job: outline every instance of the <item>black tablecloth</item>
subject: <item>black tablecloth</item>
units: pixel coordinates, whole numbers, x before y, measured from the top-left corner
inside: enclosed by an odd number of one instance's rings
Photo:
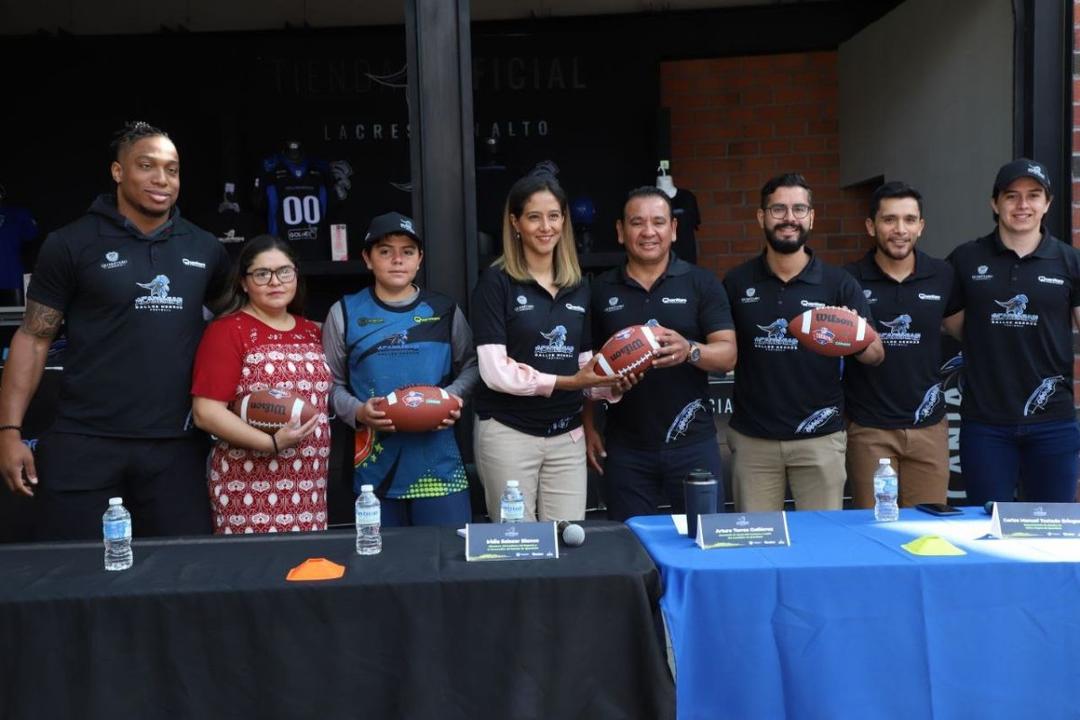
[[[352,533],[135,541],[135,567],[122,573],[105,573],[100,544],[9,545],[0,549],[0,718],[439,718],[589,719],[674,717],[674,691],[653,625],[661,591],[658,571],[630,531],[620,524],[589,525],[585,546],[566,550],[560,560],[465,563],[463,541],[449,528],[386,529],[382,555],[358,557]],[[347,566],[344,579],[294,584],[283,579],[290,568],[311,557],[324,557]]]

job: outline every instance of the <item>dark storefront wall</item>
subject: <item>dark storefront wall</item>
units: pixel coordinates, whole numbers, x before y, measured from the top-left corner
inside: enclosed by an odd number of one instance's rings
[[[8,69],[8,97],[20,98],[15,111],[6,115],[0,175],[15,202],[29,206],[46,232],[83,213],[94,193],[110,189],[108,139],[125,120],[144,119],[168,129],[180,147],[184,172],[180,206],[186,215],[209,225],[227,179],[248,190],[263,159],[291,138],[301,139],[312,156],[348,162],[353,172],[348,198],[330,209],[332,221],[348,223],[353,252],[370,216],[388,209],[411,212],[408,106],[405,87],[405,34],[401,27],[224,34],[169,33],[151,36],[21,38],[5,40],[0,53]],[[626,189],[655,179],[660,62],[665,59],[834,47],[896,2],[841,3],[541,21],[474,24],[472,40],[476,144],[497,133],[505,172],[486,172],[484,155],[477,160],[481,222],[493,228],[510,181],[542,159],[556,161],[571,197],[588,196],[598,209],[595,233],[597,250],[616,249],[613,224]],[[466,238],[437,238],[437,227],[430,240],[464,245]]]

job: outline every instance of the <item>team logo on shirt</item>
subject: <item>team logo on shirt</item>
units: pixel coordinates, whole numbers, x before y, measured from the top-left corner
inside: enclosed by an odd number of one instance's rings
[[[1044,378],[1041,382],[1031,394],[1024,405],[1023,416],[1028,417],[1042,411],[1046,408],[1050,399],[1056,392],[1059,385],[1064,384],[1064,377],[1060,375]]]
[[[103,269],[114,269],[128,265],[128,259],[121,260],[118,251],[109,251],[104,255],[105,262],[99,266]]]
[[[940,301],[941,297],[939,294],[925,293],[920,292],[918,295],[918,299],[926,301]]]
[[[613,296],[608,299],[608,307],[604,308],[604,312],[606,313],[618,311],[623,309],[624,305],[619,302],[619,298]]]
[[[987,274],[990,268],[986,265],[981,265],[977,267],[977,274],[971,276],[971,279],[975,281],[981,281],[993,279],[993,274]]]
[[[761,298],[756,296],[756,288],[752,287],[746,289],[745,293],[745,297],[740,298],[740,302],[746,304],[759,302]]]
[[[683,408],[676,416],[673,422],[666,433],[665,443],[670,443],[678,439],[686,434],[698,412],[705,410],[705,405],[701,399],[695,399]]]
[[[1041,283],[1057,285],[1064,285],[1065,283],[1064,279],[1060,278],[1044,276],[1045,275],[1039,275],[1037,279]]]
[[[921,333],[914,333],[910,332],[910,328],[912,321],[911,315],[904,313],[889,321],[880,320],[880,325],[888,329],[886,332],[881,333],[880,337],[883,343],[887,345],[899,346],[908,345],[916,345],[920,343],[921,339]]]
[[[800,301],[800,305],[803,307],[812,308],[819,308],[826,307],[825,303],[806,300],[805,299]]]
[[[1039,317],[1037,314],[1028,314],[1026,310],[1029,300],[1026,294],[1020,293],[1005,301],[994,300],[996,304],[1003,308],[1004,312],[990,313],[991,324],[1009,327],[1028,327],[1037,326]]]
[[[825,425],[831,420],[839,415],[839,409],[835,406],[822,408],[817,410],[800,422],[795,431],[798,434],[809,434],[816,431]]]
[[[663,304],[687,304],[687,299],[678,297],[668,297],[664,296],[661,300]]]
[[[380,354],[405,355],[410,355],[419,353],[419,348],[408,344],[409,340],[409,332],[407,328],[390,334],[380,341],[375,350]]]
[[[183,309],[183,297],[169,296],[170,282],[168,276],[159,274],[147,283],[136,283],[136,285],[148,291],[150,295],[135,298],[135,308],[141,310],[148,310],[154,312],[167,312]]]
[[[863,289],[863,294],[865,298],[869,304],[875,304],[878,300],[872,296],[872,289]]]
[[[798,346],[798,339],[787,336],[788,322],[785,318],[778,318],[766,326],[756,325],[766,335],[755,337],[753,341],[755,349],[770,351],[778,351],[795,350]]]
[[[528,298],[524,295],[519,295],[515,298],[518,304],[514,309],[515,312],[522,312],[531,311],[534,307],[533,305],[528,303]]]
[[[944,399],[944,395],[942,383],[936,383],[929,388],[924,394],[924,396],[914,415],[914,420],[915,424],[919,424],[932,416],[937,408]]]
[[[568,310],[581,313],[587,312],[583,306],[573,304],[568,302],[569,303],[565,303],[565,306]]]
[[[568,416],[556,420],[549,425],[548,430],[548,435],[552,435],[566,431],[574,419],[574,416]]]
[[[566,344],[567,330],[562,324],[556,326],[549,332],[540,332],[541,336],[546,340],[546,344],[535,345],[534,354],[537,358],[552,359],[564,359],[574,357],[575,346]]]

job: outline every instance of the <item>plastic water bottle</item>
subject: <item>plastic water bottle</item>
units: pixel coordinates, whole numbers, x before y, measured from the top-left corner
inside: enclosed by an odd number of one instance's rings
[[[381,521],[381,514],[380,503],[373,491],[373,485],[367,484],[361,486],[361,493],[355,504],[356,548],[357,553],[361,555],[372,555],[380,553],[382,548],[382,543],[380,531]]]
[[[519,488],[519,482],[516,480],[508,480],[500,504],[500,522],[505,523],[516,523],[523,522],[525,509],[524,506],[524,498]]]
[[[888,458],[881,458],[873,479],[875,498],[875,519],[879,521],[896,521],[898,517],[898,477]]]
[[[122,497],[114,497],[109,499],[109,506],[103,517],[104,561],[104,568],[108,571],[121,571],[132,567],[133,562],[131,514],[122,506]]]

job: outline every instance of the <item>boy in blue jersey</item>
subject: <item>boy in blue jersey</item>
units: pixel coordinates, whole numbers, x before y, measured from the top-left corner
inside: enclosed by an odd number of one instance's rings
[[[471,520],[467,477],[451,426],[460,415],[460,409],[439,430],[427,433],[398,433],[384,413],[376,409],[375,402],[402,385],[422,384],[442,387],[462,405],[479,378],[471,331],[462,312],[451,298],[412,284],[424,255],[411,219],[397,213],[389,213],[373,218],[365,238],[363,256],[375,279],[374,285],[342,299],[331,308],[323,329],[323,345],[334,379],[329,401],[336,415],[356,430],[354,491],[358,493],[362,484],[371,484],[382,501],[383,526],[432,525],[459,525]]]

